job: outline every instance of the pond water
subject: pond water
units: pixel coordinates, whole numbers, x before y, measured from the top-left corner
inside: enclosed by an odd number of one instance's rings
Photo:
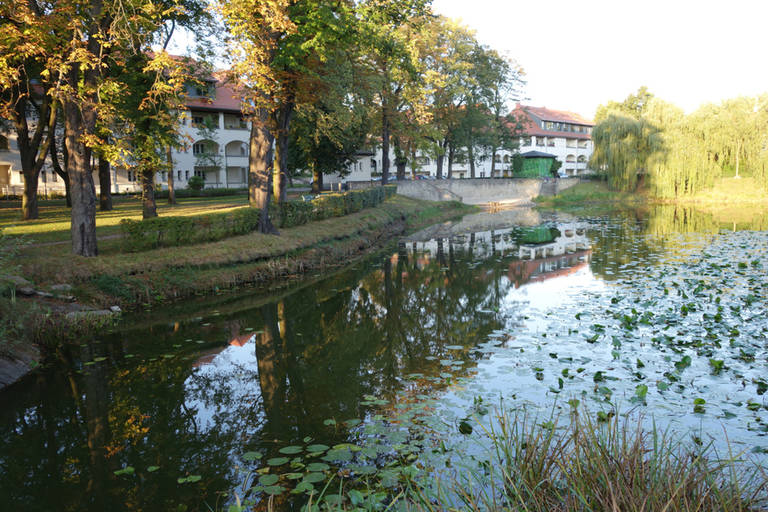
[[[0,504],[3,510],[192,511],[225,508],[239,488],[261,482],[261,489],[277,496],[301,483],[306,491],[326,475],[330,464],[344,466],[356,452],[354,471],[364,474],[382,452],[351,446],[385,418],[419,408],[430,411],[431,425],[455,437],[479,402],[531,409],[545,415],[581,404],[594,414],[635,408],[682,435],[724,447],[725,439],[760,462],[768,451],[768,321],[767,316],[768,216],[758,211],[735,222],[686,208],[665,206],[639,210],[563,214],[516,211],[471,215],[458,222],[438,225],[399,241],[393,248],[332,275],[312,277],[299,286],[269,294],[242,290],[128,316],[116,331],[59,352],[45,369],[0,394]],[[296,505],[283,496],[286,509]]]

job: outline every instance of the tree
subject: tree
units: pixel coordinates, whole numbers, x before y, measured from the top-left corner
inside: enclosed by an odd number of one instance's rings
[[[49,58],[57,42],[57,19],[51,20],[44,5],[31,1],[18,3],[4,2],[0,8],[0,117],[11,120],[16,133],[24,185],[22,204],[22,216],[24,220],[36,219],[39,215],[37,195],[40,171],[44,165],[55,131],[57,107],[50,90],[58,75],[52,68]]]
[[[290,129],[290,144],[288,154],[288,167],[310,169],[313,175],[312,191],[319,194],[322,190],[323,175],[330,173],[346,174],[361,148],[365,145],[371,124],[368,106],[369,101],[367,76],[359,71],[359,64],[345,51],[340,51],[330,57],[317,71],[322,77],[320,82],[322,89],[317,92],[318,100],[312,104],[306,103],[297,106],[295,116]]]
[[[366,45],[372,76],[377,77],[378,113],[378,121],[382,152],[382,185],[386,185],[389,179],[389,166],[390,139],[403,92],[407,82],[415,80],[418,67],[413,45],[407,38],[408,33],[407,26],[413,23],[423,23],[429,12],[429,0],[364,0],[358,6],[361,23],[362,42]]]
[[[452,20],[439,16],[430,19],[425,25],[424,36],[420,41],[419,54],[421,61],[426,63],[425,80],[430,89],[429,109],[431,116],[430,129],[427,136],[431,144],[431,152],[437,163],[437,177],[442,178],[445,159],[448,156],[448,178],[450,176],[456,145],[456,139],[468,100],[469,83],[472,79],[471,53],[476,44],[474,34],[465,27]]]

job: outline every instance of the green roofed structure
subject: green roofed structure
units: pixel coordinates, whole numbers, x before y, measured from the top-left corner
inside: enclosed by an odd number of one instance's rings
[[[530,151],[520,154],[515,163],[514,174],[515,177],[535,178],[544,178],[552,176],[551,170],[556,159],[555,155],[550,154],[538,151]]]

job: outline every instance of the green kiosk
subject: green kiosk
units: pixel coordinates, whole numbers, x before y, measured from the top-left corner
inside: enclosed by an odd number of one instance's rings
[[[535,178],[545,178],[552,177],[552,171],[553,165],[556,160],[556,156],[554,155],[538,151],[529,151],[520,154],[515,158],[514,173],[514,177]]]

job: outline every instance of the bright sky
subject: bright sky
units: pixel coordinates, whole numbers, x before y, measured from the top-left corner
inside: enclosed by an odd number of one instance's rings
[[[768,92],[768,65],[764,62],[768,45],[768,0],[645,0],[641,1],[619,0],[433,0],[433,11],[460,20],[477,32],[478,40],[517,60],[527,74],[526,104],[573,111],[591,118],[597,106],[609,100],[622,100],[643,85],[660,98],[676,104],[690,112],[703,103],[716,102],[733,97]]]

